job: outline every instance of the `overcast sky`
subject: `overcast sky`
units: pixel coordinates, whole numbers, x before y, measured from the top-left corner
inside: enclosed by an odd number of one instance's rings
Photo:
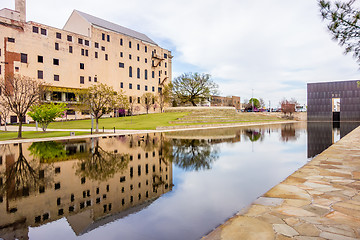
[[[244,99],[251,98],[253,89],[254,97],[263,98],[268,105],[271,100],[271,107],[276,107],[283,97],[289,98],[294,97],[302,104],[306,103],[306,83],[311,82],[359,79],[359,66],[351,55],[343,55],[343,49],[331,40],[331,36],[326,29],[326,23],[321,20],[316,0],[180,0],[104,0],[100,1],[90,0],[63,0],[59,1],[39,0],[27,0],[27,20],[41,23],[58,28],[62,28],[73,10],[76,9],[118,24],[146,34],[161,46],[172,51],[173,57],[173,78],[185,72],[199,72],[210,73],[213,79],[218,85],[222,95],[236,95]],[[4,7],[14,9],[14,0],[0,0],[0,9]]]

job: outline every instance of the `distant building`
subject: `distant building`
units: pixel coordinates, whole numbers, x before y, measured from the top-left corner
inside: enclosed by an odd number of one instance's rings
[[[241,108],[240,97],[234,96],[229,97],[215,96],[211,96],[211,106],[230,106],[234,107],[238,110],[242,109]]]
[[[307,111],[307,115],[308,121],[360,121],[360,81],[353,80],[355,81],[340,81],[334,82],[312,83],[308,83],[307,88],[307,102],[308,106]]]
[[[149,92],[156,94],[171,80],[172,55],[170,51],[162,48],[146,35],[82,12],[74,10],[62,30],[32,21],[26,22],[26,0],[15,0],[15,10],[5,9],[0,10],[0,78],[13,74],[18,74],[41,80],[51,86],[50,92],[44,97],[44,101],[63,102],[68,104],[68,118],[90,117],[87,112],[82,113],[74,111],[79,101],[78,91],[87,88],[96,83],[102,83],[111,86],[117,91],[123,91],[130,101],[135,101],[141,112],[146,111],[140,104],[142,94]],[[14,122],[17,116],[12,116]]]

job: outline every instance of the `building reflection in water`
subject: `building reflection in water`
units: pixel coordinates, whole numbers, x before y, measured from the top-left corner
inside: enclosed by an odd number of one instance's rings
[[[163,194],[172,190],[173,184],[173,165],[187,171],[205,171],[211,169],[213,165],[219,158],[221,147],[221,143],[234,144],[241,141],[251,141],[253,147],[264,140],[272,132],[279,132],[281,141],[289,141],[297,138],[298,127],[293,124],[267,127],[235,128],[191,131],[122,136],[53,142],[30,143],[6,145],[0,145],[0,238],[7,239],[28,239],[29,227],[37,227],[65,217],[76,235],[80,236],[94,229],[141,210],[149,205]]]
[[[99,139],[89,139],[59,142],[46,142],[27,144],[1,145],[0,160],[0,238],[7,239],[28,239],[28,227],[35,227],[66,217],[69,224],[76,235],[81,235],[100,226],[138,211],[147,206],[160,196],[172,189],[172,164],[162,155],[161,144],[162,135],[158,134],[111,137]]]
[[[319,154],[343,137],[360,125],[360,122],[307,122],[308,142],[308,158],[312,158]]]

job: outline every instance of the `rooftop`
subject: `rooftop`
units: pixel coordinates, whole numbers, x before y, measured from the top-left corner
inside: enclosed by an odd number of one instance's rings
[[[140,40],[146,42],[156,45],[157,45],[154,41],[144,34],[138,32],[130,29],[111,22],[102,19],[77,10],[73,10],[80,15],[93,25],[99,27],[106,29],[135,38]]]

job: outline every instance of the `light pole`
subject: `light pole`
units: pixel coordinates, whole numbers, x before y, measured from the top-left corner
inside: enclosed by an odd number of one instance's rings
[[[253,93],[254,89],[252,89],[252,100],[251,98],[252,104],[252,112],[254,112],[254,104]]]

